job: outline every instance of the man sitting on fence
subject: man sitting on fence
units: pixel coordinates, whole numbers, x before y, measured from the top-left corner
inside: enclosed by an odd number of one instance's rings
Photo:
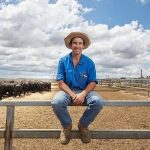
[[[96,117],[103,107],[103,100],[102,98],[97,92],[93,91],[95,87],[97,82],[96,77],[96,71],[94,62],[88,57],[83,54],[82,53],[83,50],[87,48],[90,44],[90,40],[88,36],[84,33],[78,32],[72,32],[64,39],[66,47],[72,50],[73,51],[69,54],[63,57],[59,60],[57,76],[58,85],[61,90],[55,95],[51,103],[52,105],[53,110],[60,122],[63,128],[61,131],[60,138],[60,142],[63,144],[68,144],[71,138],[72,120],[68,112],[67,107],[67,106],[72,104],[75,105],[85,105],[88,107],[87,108],[80,119],[78,125],[79,130],[81,135],[81,139],[83,143],[89,143],[91,140],[90,133],[88,127],[91,122],[93,122]]]

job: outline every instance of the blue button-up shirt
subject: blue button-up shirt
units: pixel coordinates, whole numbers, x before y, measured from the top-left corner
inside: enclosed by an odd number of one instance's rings
[[[81,89],[85,89],[85,88],[90,82],[94,82],[93,81],[97,83],[96,76],[96,71],[94,62],[88,57],[82,54],[80,58],[80,60],[77,66],[74,68],[72,56],[72,53],[69,54],[61,58],[59,61],[57,75],[57,81],[62,80],[72,89],[78,88]]]

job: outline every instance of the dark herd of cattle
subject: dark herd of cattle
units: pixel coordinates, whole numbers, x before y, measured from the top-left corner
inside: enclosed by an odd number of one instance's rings
[[[51,82],[39,81],[12,81],[14,80],[5,82],[7,81],[0,82],[0,100],[1,100],[6,97],[15,97],[28,94],[31,93],[39,92],[40,93],[44,91],[51,91]]]

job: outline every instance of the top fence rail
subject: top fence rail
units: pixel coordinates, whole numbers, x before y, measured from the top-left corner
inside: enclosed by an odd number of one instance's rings
[[[13,100],[15,101],[2,100],[4,101],[0,101],[0,106],[51,106],[51,102],[50,100],[46,100],[30,101],[32,100],[28,101],[30,100],[22,101],[23,100],[18,101],[17,99],[17,101]],[[104,103],[105,106],[150,106],[150,100],[105,100]]]

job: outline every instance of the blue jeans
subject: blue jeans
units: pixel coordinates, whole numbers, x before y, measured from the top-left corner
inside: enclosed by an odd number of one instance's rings
[[[67,107],[68,106],[73,104],[72,98],[66,93],[63,91],[58,91],[60,92],[56,93],[51,102],[53,110],[55,114],[59,120],[64,129],[65,128],[66,128],[72,124],[72,120],[68,112]],[[88,106],[87,107],[85,111],[79,121],[82,126],[86,128],[87,127],[88,127],[91,122],[93,122],[96,117],[103,107],[104,103],[102,98],[97,92],[93,91],[89,92],[85,99],[84,105]],[[73,90],[76,94],[81,92],[81,90]]]

